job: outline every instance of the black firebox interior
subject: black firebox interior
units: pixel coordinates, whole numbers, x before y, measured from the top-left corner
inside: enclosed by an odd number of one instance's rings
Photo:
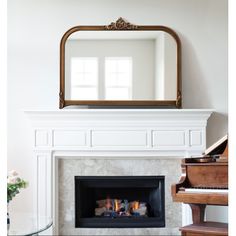
[[[131,228],[154,227],[165,227],[165,213],[164,176],[75,176],[75,227],[96,228]],[[147,207],[147,215],[144,217],[96,217],[95,215],[96,201],[102,199],[106,199],[107,197],[115,199],[126,199],[129,201],[136,201],[145,202]]]

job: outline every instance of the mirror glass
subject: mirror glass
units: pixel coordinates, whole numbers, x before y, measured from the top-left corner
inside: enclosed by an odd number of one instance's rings
[[[66,41],[65,46],[65,100],[176,100],[177,96],[177,44],[175,40],[169,33],[162,31],[103,31],[92,31],[78,31],[71,34]]]

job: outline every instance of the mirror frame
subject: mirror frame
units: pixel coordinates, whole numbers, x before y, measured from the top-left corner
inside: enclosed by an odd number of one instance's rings
[[[59,105],[60,110],[66,106],[75,105],[102,106],[110,106],[115,107],[120,106],[138,106],[144,107],[144,106],[160,108],[161,107],[182,108],[182,91],[181,68],[181,44],[180,39],[176,32],[170,28],[165,26],[157,25],[134,25],[128,22],[120,17],[117,21],[112,23],[108,25],[84,26],[76,26],[69,29],[63,36],[60,43],[60,82]],[[177,95],[176,100],[65,100],[65,47],[66,41],[71,34],[78,31],[163,31],[169,34],[173,37],[176,42],[177,48]]]

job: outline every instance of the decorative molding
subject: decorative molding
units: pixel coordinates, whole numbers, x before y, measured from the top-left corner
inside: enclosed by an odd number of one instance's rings
[[[138,156],[141,151],[143,156],[170,157],[181,157],[194,155],[202,153],[205,149],[205,136],[207,121],[213,110],[203,109],[70,109],[72,110],[64,109],[66,110],[46,111],[27,111],[25,112],[30,119],[33,126],[34,130],[40,130],[35,138],[34,150],[61,151],[99,152],[104,156],[108,151],[114,154],[121,153],[131,156]],[[201,141],[199,145],[191,145],[189,136],[192,130],[199,131],[194,133],[194,143]],[[184,135],[185,142],[179,145],[179,134]],[[154,134],[158,134],[158,139]]]
[[[166,123],[171,126],[171,124],[179,125],[183,121],[186,126],[186,121],[188,121],[188,125],[193,125],[197,124],[206,125],[207,120],[211,114],[215,110],[211,109],[65,109],[61,110],[32,110],[24,111],[25,114],[30,118],[31,122],[35,122],[41,127],[45,125],[45,121],[48,125],[50,123],[51,127],[55,126],[55,124],[66,126],[71,126],[71,122],[75,123],[81,126],[84,124],[80,122],[83,122],[97,124],[97,123],[104,124],[109,127],[112,122],[114,128],[114,122],[116,122],[115,126],[120,123],[128,123],[132,126],[136,125],[140,125],[144,123],[149,126],[153,126],[153,123],[157,124],[162,122]],[[137,124],[133,122],[139,122]]]
[[[138,26],[130,23],[121,17],[115,22],[112,22],[112,23],[106,26],[105,27],[106,30],[134,30],[138,29]]]
[[[49,146],[49,133],[47,129],[41,129],[37,130],[34,130],[34,134],[35,132],[34,137],[35,138],[34,141],[35,147],[44,147]]]
[[[35,156],[36,179],[37,180],[36,189],[37,194],[35,206],[36,206],[36,211],[38,218],[39,223],[41,219],[42,216],[46,216],[50,218],[54,218],[53,214],[52,201],[52,193],[53,195],[52,186],[53,182],[52,175],[53,177],[52,169],[53,169],[52,165],[52,161],[51,152],[38,152],[34,154]],[[53,230],[54,229],[50,228],[49,229],[45,231],[42,235],[53,235]]]

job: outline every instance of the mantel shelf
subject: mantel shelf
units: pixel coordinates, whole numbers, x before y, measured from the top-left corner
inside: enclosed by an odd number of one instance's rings
[[[84,121],[88,123],[95,122],[106,122],[109,126],[109,122],[115,122],[118,124],[121,122],[131,123],[135,122],[144,123],[153,122],[170,123],[187,123],[191,122],[193,125],[202,123],[202,125],[206,125],[207,120],[211,114],[215,110],[209,109],[66,109],[62,110],[38,110],[24,111],[29,118],[30,118],[32,122],[37,122],[38,124],[52,121],[54,123],[55,121],[57,125],[61,121],[79,122]]]

